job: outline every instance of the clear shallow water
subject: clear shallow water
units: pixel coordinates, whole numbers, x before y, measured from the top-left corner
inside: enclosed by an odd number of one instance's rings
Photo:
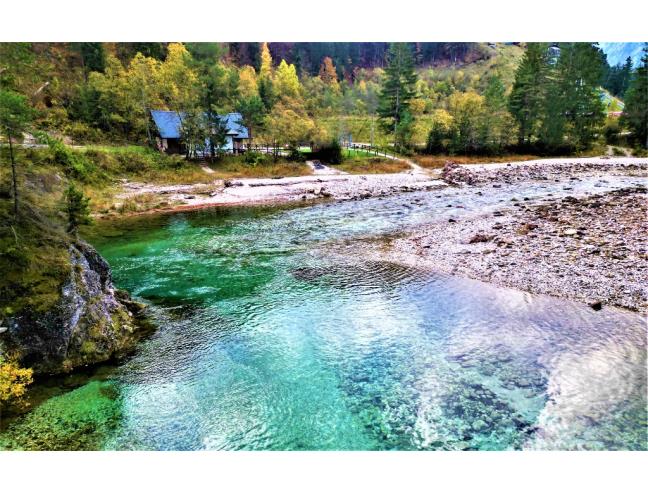
[[[433,274],[386,263],[364,261],[360,254],[347,257],[326,254],[329,247],[346,241],[348,250],[354,238],[398,231],[401,227],[500,207],[511,195],[505,188],[481,197],[470,190],[452,190],[284,210],[230,209],[125,221],[93,241],[113,267],[115,284],[152,303],[160,328],[129,361],[108,375],[49,400],[0,435],[0,448],[69,441],[68,447],[126,449],[646,449],[646,330],[641,315],[612,309],[595,312],[583,304],[526,294],[473,281]],[[641,181],[634,177],[611,182],[576,182],[571,191],[552,184],[527,189],[522,195],[536,200],[548,194],[578,194]],[[32,437],[46,427],[47,442]]]

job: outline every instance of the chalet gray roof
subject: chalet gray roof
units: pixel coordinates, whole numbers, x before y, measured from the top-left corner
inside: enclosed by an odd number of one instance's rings
[[[151,110],[151,115],[157,127],[161,138],[174,139],[180,138],[181,116],[184,114],[173,111],[155,110]],[[239,112],[227,113],[229,114],[218,116],[225,125],[227,130],[227,134],[235,138],[248,139],[249,135],[247,127],[243,126],[240,122],[243,118]]]

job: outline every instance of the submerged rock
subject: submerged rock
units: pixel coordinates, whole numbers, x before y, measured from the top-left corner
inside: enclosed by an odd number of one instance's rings
[[[94,248],[82,241],[76,241],[69,246],[69,272],[67,280],[62,285],[58,301],[46,311],[24,310],[6,319],[4,323],[9,329],[0,336],[0,350],[11,354],[20,361],[23,366],[31,367],[38,374],[54,374],[69,371],[77,367],[103,362],[129,352],[140,339],[151,330],[151,325],[147,323],[143,314],[145,305],[132,300],[126,292],[115,289],[112,283],[110,267]]]

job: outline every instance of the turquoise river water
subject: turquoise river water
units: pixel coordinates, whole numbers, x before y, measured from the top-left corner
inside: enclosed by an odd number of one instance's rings
[[[506,206],[511,191],[503,188],[484,197],[464,188],[294,208],[231,208],[126,220],[104,227],[92,241],[112,266],[115,283],[149,304],[160,328],[123,364],[40,384],[41,402],[33,411],[8,423],[0,433],[0,447],[33,449],[272,450],[465,450],[544,449],[646,449],[646,329],[642,315],[612,308],[595,311],[581,303],[528,294],[473,281],[363,258],[361,240],[425,223]],[[521,192],[533,202],[549,195],[582,194],[637,183],[637,178],[619,178],[611,181],[583,180],[564,190],[562,185],[535,185]]]

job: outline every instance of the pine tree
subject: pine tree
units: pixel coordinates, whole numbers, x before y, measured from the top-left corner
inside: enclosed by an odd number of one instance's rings
[[[509,109],[519,125],[519,132],[518,136],[520,145],[529,144],[535,135],[542,119],[542,109],[545,93],[547,72],[549,68],[548,47],[547,43],[529,43],[526,51],[516,72],[515,81],[509,99]]]
[[[33,112],[27,103],[26,97],[13,91],[3,90],[0,89],[0,133],[7,138],[9,145],[9,150],[12,173],[12,184],[14,204],[14,221],[17,221],[18,213],[18,203],[17,172],[13,144],[14,140],[19,138],[22,139],[22,134],[33,117]]]
[[[76,235],[79,225],[86,225],[91,223],[89,203],[90,199],[85,196],[82,190],[76,188],[75,183],[70,183],[65,193],[66,205],[66,209],[68,220],[68,225],[67,229],[69,233]]]
[[[628,126],[632,133],[632,139],[638,143],[648,149],[648,42],[644,46],[641,64],[633,75],[628,89],[626,93],[624,112],[622,116],[622,123]]]
[[[386,77],[379,98],[378,114],[382,125],[386,131],[394,135],[394,142],[397,149],[403,147],[409,143],[402,139],[412,133],[402,128],[399,132],[399,125],[403,120],[411,121],[411,115],[409,108],[409,102],[414,97],[417,78],[414,68],[414,59],[411,47],[406,43],[392,43],[388,55],[388,65],[385,71]]]
[[[591,43],[560,43],[561,54],[555,69],[555,82],[551,92],[559,95],[559,99],[554,105],[560,109],[548,113],[545,118],[559,117],[564,118],[565,124],[564,129],[568,144],[579,150],[589,147],[604,121],[605,115],[599,88],[603,77],[604,57],[599,47]]]

